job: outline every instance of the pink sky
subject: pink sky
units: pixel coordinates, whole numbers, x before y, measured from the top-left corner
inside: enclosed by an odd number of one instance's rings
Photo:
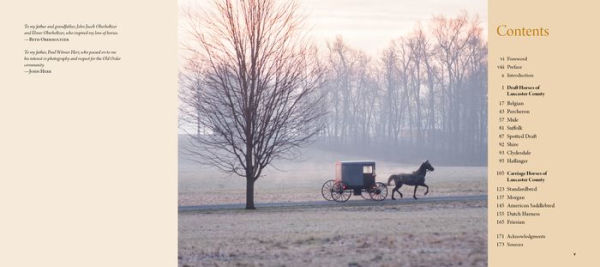
[[[487,34],[487,0],[345,0],[298,0],[307,18],[307,25],[311,26],[311,33],[313,40],[320,46],[325,46],[326,42],[334,40],[337,35],[341,35],[351,47],[363,50],[374,57],[389,44],[390,40],[395,39],[412,31],[418,22],[427,28],[429,19],[434,15],[454,16],[463,10],[468,12],[471,16],[478,15],[485,34]],[[206,5],[211,0],[180,0],[180,6],[185,6],[196,3],[200,6]]]

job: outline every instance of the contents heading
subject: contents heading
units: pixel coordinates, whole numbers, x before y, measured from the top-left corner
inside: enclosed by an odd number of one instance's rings
[[[510,27],[506,25],[498,25],[496,31],[499,36],[518,37],[533,37],[540,36],[544,37],[550,35],[550,31],[549,28],[540,27],[538,28],[515,27]]]

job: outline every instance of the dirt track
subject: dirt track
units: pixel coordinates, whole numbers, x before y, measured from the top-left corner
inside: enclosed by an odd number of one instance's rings
[[[352,196],[355,198],[342,203],[331,201],[314,201],[292,202],[258,203],[255,205],[258,209],[263,208],[273,209],[286,208],[311,208],[340,207],[371,206],[405,205],[441,202],[454,202],[477,201],[482,201],[487,200],[487,195],[467,195],[465,196],[451,196],[429,197],[422,197],[416,200],[408,196],[402,199],[392,200],[389,198],[383,201],[376,201],[360,199],[358,196]],[[245,205],[243,204],[217,204],[215,205],[205,205],[183,206],[179,206],[179,212],[204,212],[211,211],[234,210],[244,209]]]

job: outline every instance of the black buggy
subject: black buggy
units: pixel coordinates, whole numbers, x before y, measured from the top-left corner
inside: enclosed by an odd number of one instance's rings
[[[336,164],[336,173],[335,180],[329,180],[324,183],[322,187],[322,196],[327,200],[333,200],[339,202],[344,202],[348,200],[352,194],[356,195],[360,195],[365,199],[371,199],[377,201],[382,201],[387,197],[388,191],[387,186],[383,183],[375,181],[375,161],[338,161]]]

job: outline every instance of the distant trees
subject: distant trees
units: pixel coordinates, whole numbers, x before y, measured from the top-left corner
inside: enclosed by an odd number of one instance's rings
[[[321,134],[322,140],[334,147],[366,153],[372,151],[379,154],[385,153],[399,160],[410,159],[415,157],[432,158],[454,163],[485,164],[487,155],[487,44],[482,35],[482,29],[478,20],[464,13],[454,18],[439,16],[432,18],[428,31],[418,25],[412,33],[391,42],[390,46],[381,53],[379,60],[374,60],[349,46],[339,37],[328,46],[327,83],[323,88],[328,104],[327,128]]]
[[[192,42],[183,44],[187,52],[187,65],[180,78],[182,108],[181,112],[184,123],[197,126],[196,131],[192,136],[193,143],[189,152],[201,157],[204,163],[246,178],[246,209],[254,209],[254,183],[261,175],[263,170],[275,159],[283,158],[294,150],[310,141],[323,127],[324,106],[319,89],[323,79],[323,69],[317,60],[316,51],[303,40],[300,30],[302,20],[296,15],[297,5],[295,1],[257,0],[240,1],[230,0],[215,0],[212,9],[206,9],[204,14],[188,12]]]

